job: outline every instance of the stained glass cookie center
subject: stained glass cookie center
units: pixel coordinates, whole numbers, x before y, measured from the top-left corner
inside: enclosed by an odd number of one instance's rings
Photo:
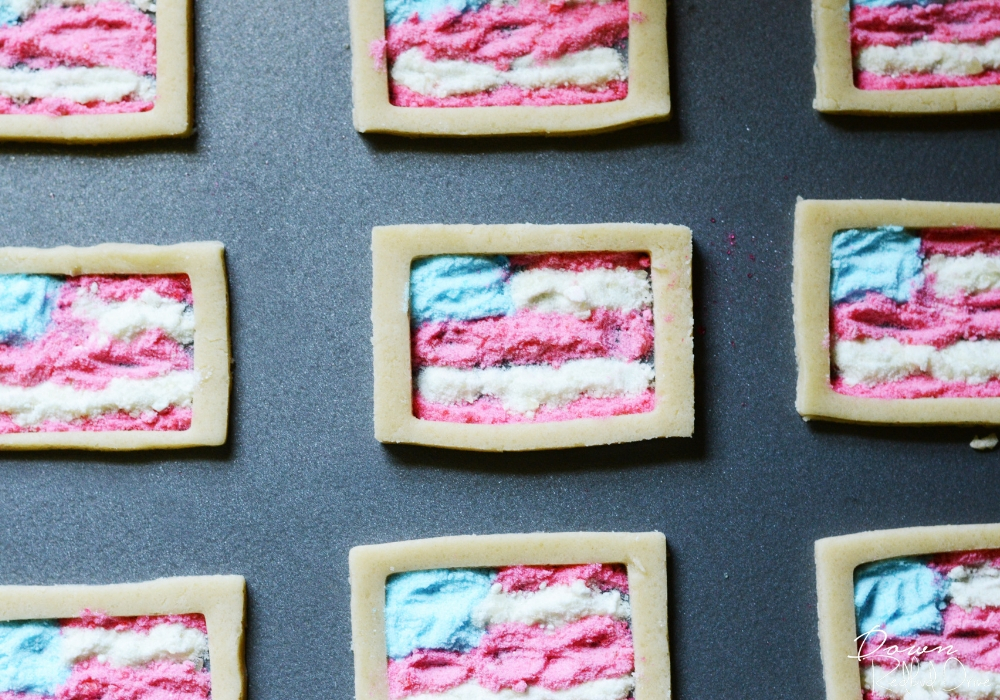
[[[491,700],[515,693],[554,700],[565,697],[583,700],[625,700],[635,688],[628,577],[623,564],[590,564],[571,566],[515,566],[496,569],[440,569],[415,571],[389,576],[386,585],[386,630],[389,695],[390,699],[415,698],[422,700]]]
[[[500,3],[481,0],[385,0],[386,36],[370,48],[379,61],[388,62],[390,103],[403,107],[459,107],[577,105],[623,100],[628,93],[628,64],[629,8],[627,0],[584,0],[580,2],[551,2],[547,0],[511,0]]]
[[[864,700],[896,700],[920,698],[995,698],[1000,669],[1000,550],[979,550],[883,560],[856,567],[854,574],[854,593],[859,661]]]
[[[869,398],[1000,397],[1000,231],[974,228],[933,228],[915,229],[889,225],[875,228],[841,230],[834,234],[831,252],[830,325],[831,383],[837,393]]]
[[[95,698],[129,700],[207,700],[212,696],[207,625],[203,614],[127,617],[114,617],[85,610],[78,618],[0,622],[0,697],[4,700],[91,700]]]
[[[171,431],[186,430],[191,426],[193,399],[199,376],[194,368],[195,317],[191,283],[188,275],[102,275],[64,276],[33,274],[0,274],[0,433],[30,432],[145,430]]]
[[[655,406],[653,295],[649,255],[638,251],[517,255],[437,255],[412,261],[409,296],[415,417],[425,420],[487,424],[560,421],[582,418],[599,418],[652,411]]]

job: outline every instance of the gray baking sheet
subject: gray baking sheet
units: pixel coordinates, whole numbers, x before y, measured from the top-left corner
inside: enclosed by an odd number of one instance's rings
[[[1000,142],[996,115],[907,119],[823,117],[812,110],[814,52],[808,1],[679,0],[668,10],[673,121],[594,137],[447,141],[358,135],[351,129],[347,3],[292,0],[280,4],[196,0],[197,136],[190,140],[113,147],[0,144],[0,228],[3,245],[87,245],[111,241],[157,244],[216,238],[227,244],[235,370],[230,445],[218,449],[102,455],[74,451],[0,454],[0,584],[113,583],[182,574],[239,573],[249,582],[247,657],[250,700],[326,700],[353,696],[347,553],[352,545],[452,534],[579,530],[661,530],[670,546],[670,624],[674,697],[678,700],[822,698],[823,690],[815,618],[813,539],[868,529],[1000,520],[1000,453],[973,452],[971,428],[903,429],[804,424],[795,413],[791,283],[792,218],[796,197],[1000,201]],[[607,221],[676,223],[695,231],[696,438],[533,454],[484,455],[414,447],[383,447],[372,438],[370,227],[398,223],[566,223]]]

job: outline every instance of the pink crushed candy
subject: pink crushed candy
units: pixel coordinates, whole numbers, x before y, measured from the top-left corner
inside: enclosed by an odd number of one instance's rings
[[[598,307],[586,320],[568,315],[545,314],[523,311],[511,316],[493,317],[468,321],[444,321],[425,324],[412,332],[412,351],[414,367],[433,365],[466,368],[495,366],[507,363],[517,365],[545,363],[558,366],[569,360],[602,357],[611,357],[627,361],[638,361],[653,353],[654,329],[651,309],[626,312]]]
[[[131,631],[147,633],[157,626],[163,624],[180,624],[207,634],[207,625],[204,615],[199,613],[128,617],[111,616],[104,613],[85,610],[77,617],[60,620],[60,626],[65,627],[114,630],[118,632]]]
[[[10,68],[19,65],[34,69],[43,69],[63,66],[110,67],[128,70],[141,75],[154,75],[156,71],[156,25],[143,12],[123,2],[106,1],[95,4],[66,7],[49,7],[39,10],[21,24],[0,26],[0,66]]]
[[[386,71],[387,53],[388,42],[384,39],[375,39],[369,45],[369,54],[373,60],[376,71],[382,72]]]
[[[615,589],[628,594],[628,579],[626,567],[622,564],[585,564],[548,567],[540,566],[520,566],[504,567],[499,570],[495,582],[501,585],[504,592],[536,591],[543,586],[568,585],[577,580],[583,580],[589,585],[596,587],[603,591]]]
[[[419,650],[402,659],[389,659],[388,664],[389,695],[393,700],[415,694],[444,692],[471,679],[495,693],[507,687],[523,693],[531,684],[551,690],[562,690],[593,680],[619,677],[632,671],[634,662],[631,631],[627,622],[594,615],[552,630],[516,623],[506,623],[491,627],[477,646],[468,654],[445,651]]]

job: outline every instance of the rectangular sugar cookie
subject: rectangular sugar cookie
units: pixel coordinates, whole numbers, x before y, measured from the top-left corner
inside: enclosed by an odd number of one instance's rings
[[[0,140],[101,142],[184,136],[192,129],[191,0],[103,0],[99,2],[72,0],[0,0]]]
[[[878,201],[799,201],[796,208],[793,288],[798,369],[797,408],[802,417],[869,423],[933,424],[1000,424],[1000,325],[995,321],[1000,303],[1000,205]]]
[[[227,291],[222,243],[200,242],[167,246],[107,244],[86,248],[0,248],[0,449],[73,448],[116,450],[220,445],[226,441],[230,377]]]
[[[816,42],[816,97],[813,104],[818,111],[866,114],[902,114],[994,111],[1000,107],[1000,2],[996,0],[956,0],[933,2],[906,0],[818,0],[813,0],[813,20]]]
[[[998,584],[1000,573],[1000,524],[924,527],[869,532],[817,540],[815,547],[820,641],[828,700],[901,700],[905,697],[969,698],[995,698],[1000,669],[995,659],[995,640],[1000,631]]]
[[[583,698],[659,700],[670,698],[665,538],[660,532],[643,533],[577,533],[458,536],[356,547],[350,551],[351,604],[356,698],[367,700],[498,700],[521,695],[548,700]],[[517,650],[530,651],[533,664],[518,660]]]
[[[693,381],[690,229],[677,226],[632,224],[486,226],[412,226],[378,227],[373,230],[373,341],[375,357],[375,433],[378,440],[477,450],[522,450],[582,446],[693,434]]]
[[[161,579],[148,582],[107,585],[0,586],[0,690],[5,696],[36,700],[57,697],[78,698],[127,697],[139,700],[169,696],[173,700],[242,700],[245,690],[243,646],[245,607],[245,580],[240,576],[197,576]]]
[[[599,132],[669,118],[670,111],[665,0],[589,0],[565,4],[534,0],[492,3],[481,0],[350,0],[354,121],[357,131],[412,135],[463,136],[521,134],[559,135]]]

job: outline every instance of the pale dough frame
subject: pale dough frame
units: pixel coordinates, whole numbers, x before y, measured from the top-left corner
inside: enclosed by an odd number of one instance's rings
[[[854,601],[854,570],[858,565],[889,558],[994,548],[1000,547],[1000,524],[918,527],[866,532],[817,540],[814,545],[817,581],[817,606],[821,654],[828,700],[858,700],[862,694],[858,659],[848,658],[857,655],[855,641],[857,637]]]
[[[817,111],[893,115],[992,111],[1000,108],[1000,86],[991,86],[898,90],[861,90],[855,86],[851,48],[849,18],[849,0],[812,0],[812,15],[816,44],[816,62],[814,68],[816,83],[816,95],[813,105]]]
[[[375,387],[375,437],[382,442],[398,442],[487,451],[548,449],[625,442],[662,437],[691,436],[694,426],[694,397],[691,278],[692,239],[690,230],[678,225],[628,224],[546,225],[416,225],[373,228],[373,302],[372,309]],[[649,413],[536,424],[474,425],[420,420],[413,416],[408,292],[411,261],[418,257],[441,254],[500,254],[601,251],[649,251],[654,303],[654,364],[657,407]]]
[[[602,132],[642,123],[666,120],[670,115],[667,39],[667,0],[629,0],[628,95],[624,100],[590,105],[469,107],[452,108],[400,107],[390,104],[388,69],[377,70],[368,49],[372,42],[385,39],[384,0],[349,0],[352,62],[353,119],[358,132],[382,132],[406,135],[469,136],[528,134],[565,135]]]
[[[390,574],[424,569],[524,565],[564,565],[594,563],[621,563],[627,565],[632,631],[635,654],[636,700],[668,700],[670,696],[670,670],[667,619],[666,539],[662,533],[547,533],[455,536],[353,547],[349,555],[351,593],[352,639],[355,661],[355,696],[357,700],[389,700],[386,667],[387,658],[384,611],[386,579]]]
[[[246,583],[242,576],[221,575],[166,578],[138,583],[97,585],[0,586],[0,621],[77,618],[84,609],[123,617],[199,613],[205,616],[208,632],[212,700],[242,700],[245,694],[244,644],[245,596]]]
[[[47,116],[43,115],[0,115],[0,140],[44,141],[94,143],[188,136],[193,128],[193,92],[192,13],[191,0],[158,0],[156,16],[157,70],[156,80],[157,94],[154,108],[147,112],[124,114]]]
[[[842,229],[895,225],[915,228],[969,226],[1000,229],[1000,205],[987,204],[867,200],[822,201],[799,199],[795,212],[793,292],[796,360],[798,364],[796,408],[805,420],[818,419],[865,423],[925,424],[1000,424],[1000,398],[948,398],[880,399],[847,396],[835,392],[830,385],[829,322],[830,252],[833,233]]]
[[[21,433],[0,435],[0,449],[76,448],[102,450],[125,450],[220,445],[226,442],[230,385],[230,364],[228,300],[223,244],[219,242],[196,242],[164,246],[124,244],[103,244],[86,248],[64,246],[50,249],[0,247],[0,274],[23,273],[64,275],[99,274],[188,274],[192,285],[195,321],[194,366],[202,377],[194,393],[191,428],[184,431],[124,431],[41,433]]]

